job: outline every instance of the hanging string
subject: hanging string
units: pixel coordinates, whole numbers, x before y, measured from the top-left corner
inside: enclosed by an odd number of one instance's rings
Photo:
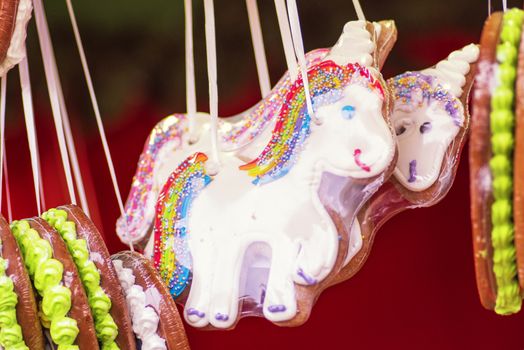
[[[503,7],[503,11],[506,12],[507,10],[507,0],[502,0]]]
[[[80,200],[81,206],[86,215],[90,218],[90,212],[82,176],[80,169],[79,162],[77,154],[70,124],[69,116],[66,108],[64,96],[55,62],[55,67],[54,72],[57,82],[58,92],[60,103],[60,107],[62,115],[62,120],[66,138],[66,142],[69,154],[76,186]]]
[[[3,160],[5,152],[5,126],[6,104],[6,95],[7,75],[7,71],[6,74],[1,78],[0,83],[0,149],[0,165],[3,164]],[[2,205],[3,184],[2,177],[3,173],[4,172],[0,171],[0,211],[1,213]]]
[[[10,223],[13,221],[12,208],[9,180],[8,174],[7,163],[7,158],[5,150],[5,141],[3,144],[4,152],[2,165],[5,182],[6,193],[6,201],[7,205],[8,219]]]
[[[295,54],[299,62],[300,70],[301,74],[303,78],[304,90],[306,98],[306,102],[308,113],[313,120],[318,124],[321,123],[319,119],[315,117],[310,93],[309,84],[307,73],[307,66],[305,57],[305,53],[303,45],[303,39],[301,29],[296,0],[287,0],[288,12],[290,22]]]
[[[207,170],[211,175],[215,175],[219,171],[220,163],[218,141],[218,97],[217,74],[217,61],[216,46],[215,29],[214,6],[213,0],[204,0],[205,22],[206,44],[207,64],[209,88],[209,99],[211,123],[210,134],[211,132],[211,159],[206,163]]]
[[[492,11],[491,0],[488,0],[488,17],[490,16]]]
[[[71,1],[70,0],[66,0],[67,7],[73,30],[82,65],[83,70],[87,85],[98,128],[104,152],[111,178],[115,195],[118,203],[122,218],[126,218],[124,221],[127,226],[127,216],[125,213],[122,199],[116,176],[115,170],[108,144],[107,139],[102,121],[100,111],[87,62],[79,30]],[[134,251],[134,246],[129,240],[129,247],[131,251]]]
[[[42,173],[42,169],[41,165],[39,152],[37,152],[36,155],[38,171],[39,179],[39,187],[40,199],[41,207],[42,211],[46,211],[46,204],[45,200],[44,189]],[[35,132],[35,140],[37,146],[38,144],[38,136]]]
[[[197,111],[196,108],[196,96],[195,79],[194,58],[193,35],[192,6],[192,0],[184,0],[185,18],[185,52],[186,74],[186,107],[188,116],[190,141],[193,143],[197,141],[196,118]]]
[[[34,120],[34,113],[32,99],[31,87],[27,57],[24,57],[19,64],[20,81],[22,94],[22,100],[24,112],[27,134],[31,160],[32,173],[33,173],[34,188],[36,199],[38,216],[41,214],[40,187],[40,173],[38,165],[38,147],[36,141],[36,136]]]
[[[64,133],[56,80],[53,71],[53,67],[54,55],[43,7],[42,0],[33,0],[35,18],[44,67],[53,116],[62,163],[66,178],[67,186],[71,202],[76,205],[76,197],[71,170]]]
[[[257,4],[257,0],[246,0],[250,28],[254,50],[259,82],[262,98],[266,97],[270,92],[271,86],[264,45],[263,37],[258,8]]]
[[[292,81],[296,80],[298,76],[298,68],[294,52],[293,45],[286,7],[285,0],[275,0],[275,4],[279,26],[283,43],[284,51],[289,73]]]
[[[359,0],[352,0],[357,16],[358,20],[362,21],[366,21],[366,19],[365,17],[360,3]]]

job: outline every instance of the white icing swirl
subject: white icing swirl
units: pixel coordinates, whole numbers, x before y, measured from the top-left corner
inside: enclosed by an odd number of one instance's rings
[[[122,270],[118,272],[118,275],[119,281],[121,285],[124,290],[127,290],[131,288],[135,283],[135,277],[131,270],[129,269],[122,269]]]
[[[155,310],[150,306],[146,306],[144,309],[138,310],[135,313],[133,317],[133,329],[139,339],[143,341],[148,337],[156,333],[158,327],[159,321],[159,317]]]
[[[343,32],[336,44],[332,48],[330,52],[326,57],[325,60],[331,60],[340,65],[344,65],[350,63],[358,63],[369,68],[373,63],[373,54],[375,49],[375,45],[368,30],[366,28],[367,21],[350,21],[344,27]]]
[[[121,285],[124,290],[128,307],[132,318],[133,330],[137,338],[142,341],[142,350],[167,350],[165,342],[157,333],[159,322],[159,316],[154,308],[150,305],[146,305],[146,294],[141,286],[135,284],[135,277],[131,269],[123,267],[122,260],[114,260],[113,263]]]
[[[462,88],[466,81],[465,75],[467,75],[470,69],[470,64],[474,62],[478,59],[479,51],[478,45],[471,44],[464,47],[463,49],[452,52],[447,59],[440,61],[435,68],[430,68],[422,71],[423,74],[431,75],[436,77],[444,88],[449,90],[456,97],[460,98],[463,92]]]
[[[126,292],[126,299],[132,318],[135,312],[141,308],[145,307],[145,294],[142,287],[138,285],[132,285]]]
[[[160,337],[156,334],[151,335],[153,336],[148,337],[147,342],[143,342],[142,346],[142,350],[163,350],[167,349],[166,345],[165,344],[165,340]]]
[[[4,76],[11,68],[17,64],[26,56],[25,43],[27,33],[26,30],[27,24],[31,17],[32,9],[32,0],[20,0],[17,12],[15,25],[11,39],[10,45],[7,51],[6,57],[0,65],[0,76]]]

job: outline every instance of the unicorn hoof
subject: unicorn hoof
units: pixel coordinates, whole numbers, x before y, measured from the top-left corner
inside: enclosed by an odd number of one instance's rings
[[[206,317],[206,313],[197,309],[193,308],[189,307],[191,308],[186,309],[185,316],[186,321],[190,324],[195,327],[203,327],[207,326],[209,322],[208,321]]]
[[[229,316],[226,314],[218,313],[215,315],[215,319],[219,321],[224,321],[224,322],[229,320]]]
[[[276,313],[285,312],[287,309],[285,305],[279,304],[281,305],[272,305],[268,306],[267,310],[271,313]]]
[[[197,310],[193,308],[189,308],[186,313],[187,313],[188,316],[197,316],[199,318],[203,318],[205,317],[205,313]]]

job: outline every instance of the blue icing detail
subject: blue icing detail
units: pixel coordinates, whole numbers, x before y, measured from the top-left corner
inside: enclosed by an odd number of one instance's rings
[[[342,116],[346,119],[350,120],[354,117],[355,113],[355,107],[350,105],[347,105],[342,108]]]
[[[180,266],[177,262],[176,264],[177,268],[176,267],[177,274],[176,278],[172,280],[172,285],[170,289],[170,293],[176,298],[180,296],[182,294],[189,282],[190,275],[191,273],[190,269],[184,266]]]

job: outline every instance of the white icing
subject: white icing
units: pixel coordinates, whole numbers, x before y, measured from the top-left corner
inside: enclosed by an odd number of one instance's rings
[[[146,306],[142,309],[136,310],[133,316],[133,330],[139,339],[144,340],[148,337],[156,333],[158,327],[159,321],[159,317],[155,310],[150,306]]]
[[[156,334],[153,334],[147,338],[147,342],[143,342],[141,350],[163,350],[167,349],[166,345],[165,344],[165,340]]]
[[[399,153],[397,163],[394,174],[401,184],[409,190],[419,192],[427,189],[435,183],[439,176],[445,153],[461,129],[446,111],[443,105],[434,100],[427,103],[420,103],[423,99],[420,94],[412,99],[412,105],[406,105],[400,101],[396,101],[391,118],[396,130],[404,128],[405,132],[397,136]],[[477,60],[479,51],[476,45],[471,44],[458,51],[452,52],[447,59],[440,62],[433,68],[421,71],[422,74],[431,75],[437,77],[437,82],[450,91],[455,97],[460,98],[463,92],[462,88],[465,83],[465,75],[470,71],[470,64]],[[413,161],[416,166],[416,176],[411,179],[410,165]],[[458,106],[460,120],[464,120],[464,106]],[[421,125],[430,125],[430,130],[426,132],[421,132]]]
[[[373,53],[375,49],[375,44],[371,39],[371,35],[366,28],[367,21],[352,21],[347,23],[344,27],[343,33],[337,42],[332,48],[330,52],[326,57],[325,60],[332,60],[339,65],[344,65],[350,63],[358,63],[364,66],[371,66],[373,62]]]
[[[118,272],[118,276],[120,284],[121,284],[125,291],[132,287],[135,283],[135,277],[131,270],[129,269],[122,269],[122,270]]]
[[[26,55],[25,42],[27,33],[26,32],[27,24],[31,17],[32,9],[32,0],[20,0],[16,16],[16,20],[10,44],[5,59],[0,65],[0,76],[4,76],[10,69],[21,61]]]
[[[452,52],[447,59],[440,62],[435,67],[424,70],[421,73],[437,77],[444,88],[448,89],[453,95],[460,98],[463,92],[462,89],[465,83],[465,77],[470,69],[470,64],[475,62],[478,58],[479,52],[479,45],[471,44],[464,47],[463,49]]]
[[[157,331],[159,323],[159,315],[157,314],[158,306],[158,301],[153,300],[151,304],[149,299],[159,299],[159,296],[151,297],[150,287],[144,291],[142,287],[135,284],[135,277],[131,269],[123,267],[122,260],[114,259],[113,263],[121,285],[126,296],[127,305],[131,315],[133,326],[133,330],[137,338],[142,341],[142,349],[167,350],[165,340],[158,336]]]
[[[211,324],[218,328],[228,328],[235,322],[238,314],[239,284],[242,263],[246,249],[254,243],[264,243],[271,248],[269,275],[263,307],[264,316],[271,321],[282,321],[290,319],[296,315],[295,283],[304,284],[309,282],[297,271],[301,270],[309,279],[318,282],[325,278],[332,270],[338,253],[338,232],[318,197],[318,186],[323,172],[328,172],[341,176],[357,178],[368,178],[378,175],[386,169],[394,156],[394,143],[390,131],[381,114],[382,103],[379,97],[359,85],[351,85],[344,90],[344,97],[334,104],[318,108],[317,112],[324,122],[321,126],[312,126],[312,132],[296,163],[287,175],[277,180],[259,187],[253,185],[249,176],[237,168],[244,163],[233,154],[222,154],[222,170],[194,201],[189,222],[189,246],[193,260],[193,280],[185,311],[186,320],[195,327],[202,327]],[[350,120],[342,118],[342,108],[348,105],[355,106],[355,116]],[[360,161],[371,167],[370,171],[363,170],[352,155],[357,148],[362,150]],[[270,306],[285,305],[285,311],[271,313]],[[197,310],[205,316],[188,315],[187,310]],[[227,315],[228,319],[217,320],[217,314]],[[262,252],[260,259],[267,258]]]
[[[142,287],[138,285],[133,285],[132,287],[127,290],[126,291],[126,300],[130,310],[131,316],[133,316],[136,311],[137,310],[141,308],[145,305],[145,295]]]

